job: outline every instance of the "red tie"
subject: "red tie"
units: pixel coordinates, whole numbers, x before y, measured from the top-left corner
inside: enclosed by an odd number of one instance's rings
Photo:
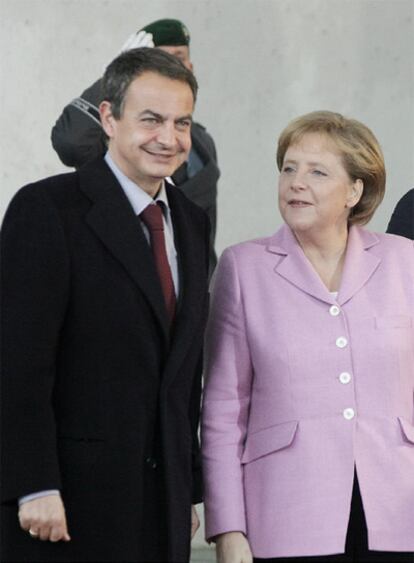
[[[176,298],[174,285],[170,267],[167,256],[165,242],[163,216],[160,205],[149,204],[140,215],[140,218],[148,228],[149,232],[152,251],[160,281],[170,322],[172,322],[175,314]]]

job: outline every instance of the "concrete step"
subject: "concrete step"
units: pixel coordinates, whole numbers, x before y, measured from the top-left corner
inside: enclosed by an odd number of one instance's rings
[[[216,563],[215,550],[214,545],[213,547],[205,547],[207,548],[202,547],[192,548],[191,563]]]

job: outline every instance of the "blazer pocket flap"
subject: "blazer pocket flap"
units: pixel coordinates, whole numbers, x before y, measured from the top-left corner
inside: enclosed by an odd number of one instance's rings
[[[402,430],[403,433],[406,440],[413,444],[414,444],[414,426],[407,420],[403,418],[399,417],[398,417]]]
[[[241,460],[242,465],[264,456],[287,447],[292,443],[298,426],[298,421],[289,421],[291,422],[282,423],[253,433],[247,436],[245,445]]]
[[[376,328],[380,329],[395,328],[411,328],[413,323],[412,322],[412,317],[408,315],[389,315],[391,316],[377,317],[375,318]]]

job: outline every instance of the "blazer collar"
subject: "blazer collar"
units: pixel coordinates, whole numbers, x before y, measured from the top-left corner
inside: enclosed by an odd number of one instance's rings
[[[131,278],[140,288],[151,306],[166,341],[169,339],[169,327],[161,287],[152,257],[150,248],[140,227],[139,222],[124,192],[112,172],[102,158],[93,161],[79,170],[80,188],[93,203],[86,217],[86,221],[108,250],[123,266]],[[141,267],[144,262],[146,267]]]
[[[370,249],[379,243],[379,239],[376,235],[356,226],[352,226],[349,231],[346,253],[340,288],[336,300],[329,292],[305,255],[290,228],[286,224],[270,239],[266,251],[283,257],[275,267],[274,271],[305,292],[320,300],[330,304],[336,302],[342,305],[352,298],[354,294],[364,286],[380,264],[380,258]]]

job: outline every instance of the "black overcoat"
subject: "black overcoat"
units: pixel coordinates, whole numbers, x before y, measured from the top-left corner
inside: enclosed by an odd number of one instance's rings
[[[173,187],[167,187],[178,257],[180,294],[174,327],[169,331],[162,293],[151,253],[141,227],[123,191],[101,157],[75,172],[50,178],[22,188],[14,198],[5,216],[1,239],[2,281],[2,561],[189,561],[191,504],[201,500],[197,431],[201,383],[201,350],[207,310],[208,222],[204,212]],[[56,544],[34,540],[18,526],[16,500],[23,495],[55,487],[62,491],[72,542]]]

